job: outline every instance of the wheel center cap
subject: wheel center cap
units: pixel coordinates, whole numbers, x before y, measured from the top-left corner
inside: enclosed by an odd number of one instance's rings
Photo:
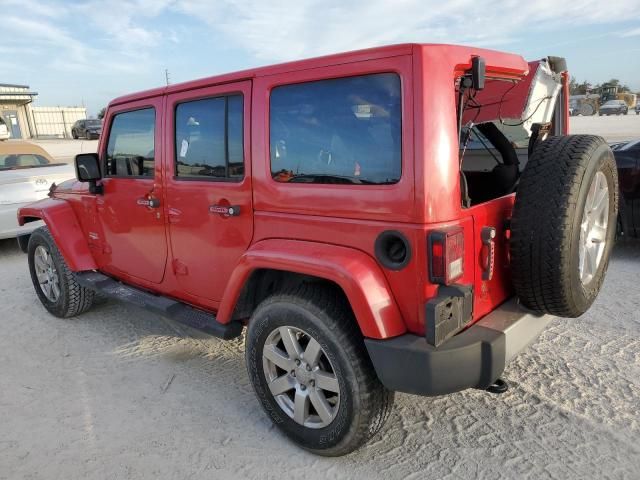
[[[312,378],[313,374],[312,372],[307,370],[305,364],[301,364],[300,366],[296,368],[295,373],[296,371],[296,378],[300,384],[307,385]]]

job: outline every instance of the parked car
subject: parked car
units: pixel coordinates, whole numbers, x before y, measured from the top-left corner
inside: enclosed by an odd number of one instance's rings
[[[635,109],[636,115],[640,115],[640,101],[636,104]]]
[[[0,141],[9,139],[11,135],[11,133],[9,127],[1,115],[0,117]]]
[[[635,237],[640,237],[640,138],[632,141],[618,143],[611,146],[617,164],[620,190],[620,225],[622,233],[626,236]]]
[[[628,106],[624,100],[609,100],[600,106],[599,115],[609,115],[616,114],[614,115],[628,114]]]
[[[75,140],[81,137],[88,139],[95,139],[99,138],[102,132],[102,121],[98,119],[85,119],[76,121],[72,127],[72,136]]]
[[[16,213],[18,209],[26,204],[46,197],[53,183],[58,183],[76,176],[72,165],[56,163],[45,150],[38,146],[27,142],[20,141],[0,142],[0,239],[12,238],[31,233],[34,229],[40,227],[42,223],[29,223],[23,226],[19,226]]]
[[[566,62],[557,56],[527,63],[521,56],[470,47],[410,44],[333,55],[172,85],[115,99],[108,106],[98,153],[76,156],[77,179],[57,185],[49,198],[19,209],[20,224],[41,218],[47,225],[33,233],[28,244],[28,263],[36,295],[51,314],[61,317],[77,316],[91,308],[95,293],[129,302],[224,339],[238,337],[246,326],[246,361],[250,381],[269,419],[299,446],[322,455],[345,455],[377,433],[390,414],[394,391],[437,396],[475,387],[502,394],[509,385],[499,378],[508,362],[537,337],[554,315],[574,318],[588,310],[600,291],[615,236],[617,176],[611,149],[599,136],[568,135]],[[481,132],[477,143],[488,142],[484,150],[467,151],[461,126]]]

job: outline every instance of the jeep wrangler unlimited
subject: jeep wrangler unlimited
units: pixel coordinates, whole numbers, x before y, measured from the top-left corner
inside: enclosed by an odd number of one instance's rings
[[[555,56],[528,63],[521,56],[482,49],[445,45],[411,44],[383,47],[254,69],[160,88],[118,98],[109,104],[98,153],[76,156],[77,179],[51,189],[50,197],[19,210],[19,224],[42,219],[47,225],[32,234],[27,245],[29,267],[35,290],[44,307],[56,317],[75,317],[90,308],[97,294],[127,301],[223,339],[238,337],[246,327],[246,361],[250,380],[267,415],[294,443],[321,455],[342,455],[355,449],[379,431],[389,414],[395,391],[437,396],[469,388],[505,390],[500,376],[509,361],[535,339],[553,316],[576,317],[587,311],[601,289],[614,239],[617,210],[616,166],[603,138],[568,134],[568,77],[564,60]]]

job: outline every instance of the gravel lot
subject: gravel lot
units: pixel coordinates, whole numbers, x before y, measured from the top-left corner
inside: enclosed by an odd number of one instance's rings
[[[570,132],[576,134],[597,134],[602,136],[609,141],[617,141],[630,140],[636,138],[640,138],[640,116],[631,111],[628,115],[612,116],[588,116],[590,117],[576,116],[570,118]]]
[[[227,343],[201,336],[146,312],[114,302],[103,304],[77,319],[62,320],[48,315],[36,298],[28,273],[26,256],[17,249],[14,241],[0,241],[0,432],[0,479],[215,478],[423,478],[577,478],[640,478],[640,294],[640,243],[624,242],[617,245],[604,289],[593,308],[579,320],[555,320],[534,345],[517,358],[504,373],[512,388],[504,395],[496,396],[478,391],[468,391],[444,397],[428,398],[399,394],[388,425],[368,446],[344,458],[321,459],[296,448],[274,429],[255,399],[244,366],[242,342]],[[610,137],[608,122],[630,122],[614,135],[640,136],[640,116],[572,118],[574,132],[581,128]]]
[[[517,358],[504,373],[512,388],[501,397],[474,390],[430,399],[399,394],[389,423],[370,445],[344,458],[320,459],[295,447],[274,429],[255,399],[244,367],[242,343],[224,343],[214,338],[192,338],[182,327],[137,309],[114,302],[101,305],[77,319],[62,320],[48,315],[35,296],[27,270],[26,258],[11,241],[0,241],[0,293],[3,299],[0,312],[0,479],[152,478],[434,478],[577,478],[640,478],[640,296],[636,295],[640,268],[640,244],[624,243],[617,246],[604,291],[593,308],[579,320],[554,320],[535,345]]]

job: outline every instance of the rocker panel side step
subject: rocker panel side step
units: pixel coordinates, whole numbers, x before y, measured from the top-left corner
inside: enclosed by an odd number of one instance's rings
[[[153,312],[190,327],[223,339],[230,339],[239,336],[242,331],[242,325],[236,321],[228,324],[222,324],[217,322],[214,315],[194,308],[184,303],[165,297],[153,294],[137,288],[123,284],[101,273],[93,271],[75,273],[76,278],[79,284],[86,288],[93,290],[107,297],[126,302],[136,306]]]

